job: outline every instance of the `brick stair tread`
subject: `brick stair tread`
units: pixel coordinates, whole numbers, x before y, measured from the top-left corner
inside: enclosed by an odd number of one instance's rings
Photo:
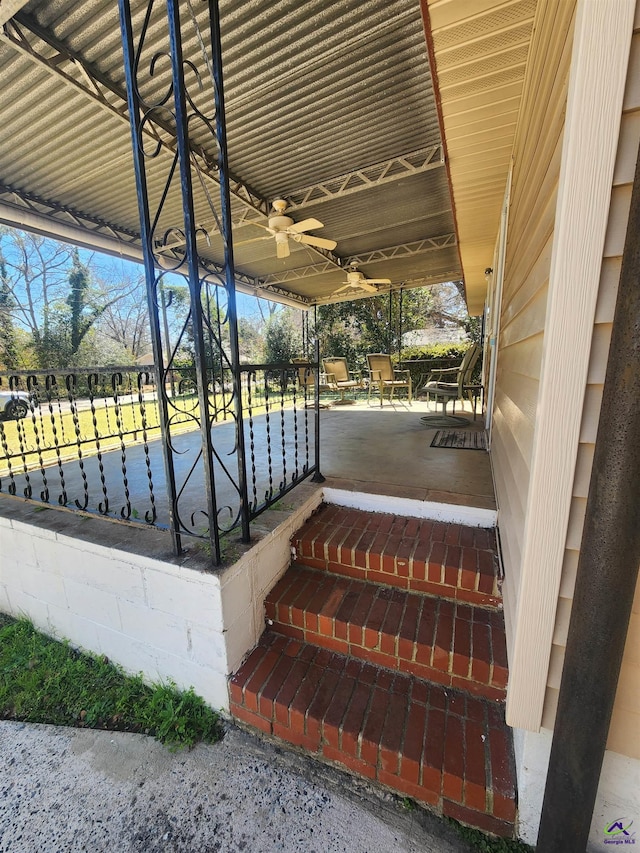
[[[498,606],[502,600],[498,587],[495,532],[489,529],[381,513],[366,512],[323,503],[293,537],[292,543],[297,561],[309,567],[376,583],[487,606]]]
[[[356,656],[385,667],[406,672],[433,681],[467,690],[494,700],[504,700],[508,674],[503,614],[494,610],[373,584],[311,569],[294,563],[265,600],[266,614],[276,632],[335,651]]]
[[[378,782],[435,808],[438,812],[490,832],[511,837],[515,818],[515,777],[511,743],[502,708],[493,702],[369,663],[267,631],[230,683],[231,711],[238,721]]]

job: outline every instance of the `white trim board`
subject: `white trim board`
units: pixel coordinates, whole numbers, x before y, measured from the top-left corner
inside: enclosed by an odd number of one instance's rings
[[[383,495],[349,491],[332,488],[323,488],[323,497],[327,503],[369,512],[392,513],[397,515],[486,528],[496,527],[497,511],[482,508],[395,497]]]

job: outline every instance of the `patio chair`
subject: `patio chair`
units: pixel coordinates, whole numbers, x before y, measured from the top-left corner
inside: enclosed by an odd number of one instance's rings
[[[297,366],[297,372],[298,390],[307,394],[315,395],[315,368],[306,366],[310,363],[308,358],[293,358],[291,363]],[[325,373],[321,371],[319,377],[319,393],[327,392],[331,390]],[[313,407],[313,403],[308,403],[309,407]]]
[[[323,367],[326,375],[326,379],[329,389],[341,393],[339,404],[350,404],[355,402],[355,400],[345,400],[345,393],[348,391],[355,391],[364,387],[360,371],[349,371],[346,358],[340,357],[329,357],[322,359]]]
[[[408,403],[412,402],[412,382],[409,370],[401,370],[394,368],[390,355],[382,353],[367,354],[369,370],[369,398],[370,402],[372,388],[378,388],[380,399],[380,404],[382,408],[385,389],[389,391],[390,402],[392,402],[394,393],[396,389],[406,388],[408,393]]]
[[[447,418],[446,407],[449,401],[453,401],[453,417],[455,418],[455,404],[457,400],[463,400],[466,394],[471,402],[473,394],[477,399],[477,386],[471,385],[471,377],[481,351],[480,347],[476,344],[472,344],[467,350],[459,366],[434,370],[428,376],[423,390],[427,392],[427,399],[435,398],[436,404],[441,401],[443,408],[441,417]]]

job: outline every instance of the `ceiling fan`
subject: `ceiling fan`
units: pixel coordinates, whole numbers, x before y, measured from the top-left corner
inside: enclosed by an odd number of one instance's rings
[[[350,290],[377,293],[380,285],[391,285],[391,279],[368,279],[362,272],[357,269],[355,264],[352,263],[346,271],[347,281],[344,285],[334,291],[332,295],[336,295]]]
[[[272,202],[273,209],[266,226],[256,222],[250,223],[268,231],[268,236],[260,237],[234,243],[235,247],[261,240],[275,238],[276,246],[276,253],[278,258],[287,258],[290,254],[289,240],[308,245],[329,250],[335,249],[337,245],[336,241],[309,235],[304,232],[324,227],[320,221],[314,218],[309,218],[297,223],[290,217],[286,215],[287,204],[286,200],[277,199]]]

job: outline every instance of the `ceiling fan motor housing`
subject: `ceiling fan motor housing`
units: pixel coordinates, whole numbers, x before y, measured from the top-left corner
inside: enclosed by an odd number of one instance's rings
[[[274,216],[271,216],[268,221],[270,228],[276,231],[276,240],[278,237],[280,232],[285,232],[294,222],[292,218],[284,215],[278,215]],[[285,240],[287,236],[283,233]]]

